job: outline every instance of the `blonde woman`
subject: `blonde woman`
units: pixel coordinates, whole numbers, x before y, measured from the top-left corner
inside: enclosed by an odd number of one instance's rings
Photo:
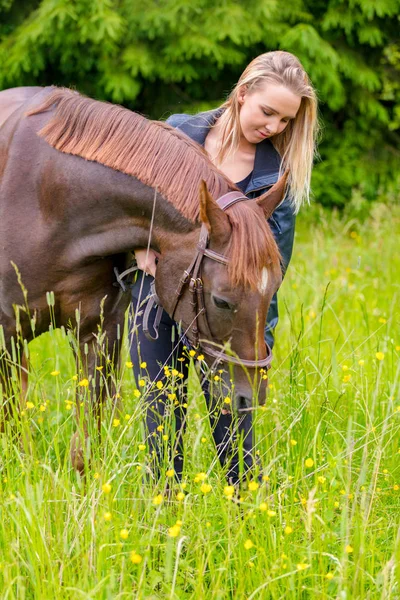
[[[224,104],[219,108],[193,116],[182,114],[173,115],[166,121],[205,147],[212,161],[250,198],[255,198],[265,193],[285,170],[289,170],[290,177],[287,196],[270,218],[269,223],[280,250],[284,276],[292,254],[296,213],[303,202],[309,202],[310,182],[317,131],[317,98],[309,78],[298,59],[288,52],[276,51],[260,55],[248,65]],[[131,353],[136,378],[140,377],[139,363],[146,360],[149,377],[156,378],[159,373],[159,365],[171,361],[171,352],[178,338],[174,324],[165,313],[159,330],[160,336],[156,343],[149,342],[141,332],[140,323],[137,336],[132,342]],[[211,410],[210,418],[217,450],[222,464],[226,465],[228,479],[235,484],[239,481],[238,452],[232,452],[232,416],[225,411],[217,418]],[[142,296],[146,294],[156,270],[156,256],[151,250],[148,255],[146,249],[136,249],[135,254],[139,269],[153,277],[139,277],[132,292],[134,306],[136,306],[140,288],[143,284]],[[254,465],[251,412],[240,423],[238,434],[243,435],[243,449],[245,468],[249,470]],[[148,400],[147,426],[151,447],[159,457],[161,445],[154,434],[160,421],[151,407],[152,398]],[[275,294],[268,315],[265,330],[265,341],[272,347],[274,342],[273,333],[278,321],[277,299]],[[178,478],[182,471],[183,453],[181,439],[173,461]],[[176,414],[176,430],[182,433],[184,418],[181,409]],[[174,356],[181,355],[182,348],[178,346]]]

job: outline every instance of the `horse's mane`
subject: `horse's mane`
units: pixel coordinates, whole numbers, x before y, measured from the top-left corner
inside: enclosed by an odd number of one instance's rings
[[[49,120],[39,133],[52,147],[64,153],[76,155],[102,164],[132,176],[149,186],[154,188],[188,219],[194,221],[199,221],[199,198],[200,182],[204,180],[212,197],[216,198],[238,188],[214,166],[204,149],[179,130],[159,121],[151,121],[138,114],[117,105],[93,100],[67,88],[53,88],[46,99],[37,107],[28,111],[27,116],[54,109]],[[274,270],[279,270],[279,252],[266,220],[260,217],[259,212],[248,208],[248,203],[238,203],[227,210],[232,226],[232,234],[228,252],[231,259],[229,268],[232,284],[256,287],[259,281],[262,268],[271,263]]]

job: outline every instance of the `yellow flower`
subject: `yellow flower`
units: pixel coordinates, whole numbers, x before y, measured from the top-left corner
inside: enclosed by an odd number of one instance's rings
[[[140,379],[138,382],[138,384],[140,387],[144,387],[145,385],[145,381],[144,379]]]
[[[378,360],[381,361],[384,359],[384,355],[385,356],[383,352],[377,352],[376,355],[375,355]]]
[[[201,472],[197,474],[194,479],[194,482],[197,483],[201,481],[205,481],[206,477],[207,479],[207,474],[203,472]]]
[[[156,506],[161,504],[163,500],[163,498],[162,494],[157,494],[153,499],[153,505],[155,505]]]
[[[127,361],[125,364],[127,368],[131,368],[133,367],[133,363],[131,361]]]
[[[45,412],[46,410],[46,406],[42,404],[41,406],[40,404],[40,410],[41,412]]]
[[[103,516],[104,520],[108,522],[112,520],[112,514],[109,512],[105,512]]]
[[[264,482],[268,482],[270,479],[271,478],[267,475],[263,475],[262,479]]]
[[[120,424],[120,420],[116,418],[114,418],[113,423],[113,427],[118,427]]]
[[[286,535],[290,535],[293,531],[293,528],[289,525],[284,528],[284,532]]]
[[[78,385],[81,387],[88,387],[89,383],[89,382],[87,378],[85,378],[80,381],[79,381]]]
[[[124,529],[123,528],[120,532],[120,537],[124,540],[126,540],[128,538],[129,534],[128,530]]]
[[[173,538],[178,536],[180,532],[180,526],[176,524],[168,529],[168,535]]]
[[[396,345],[395,349],[396,351],[400,351],[400,345]]]
[[[329,580],[333,579],[334,575],[332,572],[328,572],[327,574],[326,572],[325,578]]]
[[[209,493],[211,491],[212,487],[211,485],[207,483],[203,483],[200,487],[201,492],[205,494]]]
[[[35,407],[34,403],[30,402],[32,401],[27,401],[26,403],[26,407],[29,409],[33,409]]]
[[[192,357],[194,357],[196,355],[196,351],[192,350],[189,351],[189,356]]]
[[[313,467],[314,463],[314,462],[312,458],[307,458],[305,461],[305,465],[308,469],[309,468]]]
[[[161,423],[159,426],[158,425],[156,429],[158,429],[156,430],[160,432],[163,431],[163,426]]]
[[[126,414],[124,418],[127,422],[128,421],[130,420],[131,416],[130,414]]]
[[[163,387],[163,382],[161,381],[157,381],[156,386],[157,388],[161,390]]]
[[[365,360],[361,359],[358,361],[358,363],[361,367],[362,366],[365,364]]]
[[[293,446],[297,445],[297,441],[293,439],[291,439],[290,442],[291,445]]]
[[[345,383],[349,382],[351,378],[351,374],[348,374],[343,377],[343,382]]]
[[[268,508],[267,503],[263,502],[259,505],[259,509],[262,511],[266,511]]]
[[[304,570],[308,568],[309,568],[310,565],[309,565],[305,563],[298,563],[296,566],[298,571]]]
[[[140,368],[145,369],[147,367],[147,363],[144,361],[140,363]]]
[[[342,364],[342,369],[343,371],[347,371],[349,369],[348,365],[344,364],[343,366]]]
[[[100,478],[100,474],[97,472],[93,474],[95,475],[93,476],[95,480],[99,479]]]
[[[102,371],[103,370],[103,366],[96,366],[96,370],[98,371]]]
[[[251,491],[256,491],[259,487],[259,483],[255,481],[250,481],[248,485],[248,489]]]
[[[214,376],[214,381],[216,381],[216,382],[220,381],[220,377],[217,375]]]
[[[351,545],[347,545],[345,548],[346,553],[348,554],[353,553],[353,547]]]
[[[112,487],[110,483],[105,483],[102,485],[102,489],[103,493],[108,494],[111,492]]]
[[[254,546],[253,542],[249,539],[247,539],[244,543],[244,548],[247,550],[249,550],[254,547]]]
[[[175,473],[174,469],[170,468],[172,469],[167,470],[166,472],[166,476],[169,477],[173,477]]]
[[[173,369],[172,371],[172,375],[176,377],[179,373],[180,372],[176,369]]]
[[[197,357],[197,360],[202,361],[204,360],[204,356],[203,354],[199,354]]]
[[[78,379],[78,375],[73,375],[72,378],[72,380],[77,381]]]
[[[324,482],[325,484],[326,478],[323,476],[319,476],[318,478],[318,482],[323,484]]]
[[[133,391],[133,395],[137,398],[138,398],[142,395],[141,394],[140,390],[136,389]]]
[[[162,437],[163,440],[166,441],[168,440],[168,435],[164,434]]]
[[[228,498],[232,498],[235,492],[235,487],[230,485],[226,486],[225,486],[223,490],[224,495],[228,497]]]
[[[146,445],[144,444],[139,444],[138,446],[139,450],[143,451],[144,450],[146,449]]]
[[[52,377],[53,376],[56,376],[60,374],[60,371],[59,370],[55,370],[51,372]]]
[[[184,500],[185,496],[186,495],[182,492],[178,492],[176,496],[177,500],[180,501]]]
[[[276,516],[276,511],[270,510],[268,510],[267,513],[269,517],[273,517]]]
[[[231,398],[229,397],[225,397],[224,399],[224,403],[228,405],[232,404],[231,403]]]
[[[142,560],[142,559],[141,555],[138,554],[134,551],[132,551],[130,555],[130,559],[133,564],[140,564]]]

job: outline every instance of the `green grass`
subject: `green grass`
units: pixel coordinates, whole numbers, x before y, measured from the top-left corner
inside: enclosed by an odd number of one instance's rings
[[[280,294],[280,318],[268,402],[255,413],[256,446],[265,480],[260,486],[243,486],[239,498],[226,498],[224,474],[216,461],[206,408],[193,369],[188,402],[184,486],[174,485],[171,496],[165,494],[169,464],[166,460],[161,481],[156,485],[143,478],[149,464],[148,445],[144,451],[143,400],[134,397],[135,384],[129,368],[124,366],[120,414],[108,403],[104,410],[102,443],[92,440],[92,460],[86,480],[81,480],[69,463],[69,440],[74,429],[73,402],[76,387],[84,404],[90,388],[79,386],[65,334],[53,331],[30,345],[32,369],[28,400],[34,407],[25,409],[19,425],[20,437],[13,437],[10,430],[0,436],[0,579],[1,599],[116,599],[129,598],[152,599],[350,599],[400,598],[400,311],[399,307],[400,257],[398,250],[400,211],[377,204],[372,217],[363,223],[320,213],[300,217],[293,260]],[[163,433],[171,439],[173,424],[167,418]],[[198,473],[206,473],[206,480],[199,481]],[[161,504],[153,503],[161,493]]]

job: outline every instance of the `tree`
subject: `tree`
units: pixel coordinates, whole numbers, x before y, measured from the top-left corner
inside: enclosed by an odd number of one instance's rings
[[[320,97],[324,132],[320,161],[315,167],[313,185],[317,199],[325,204],[344,205],[355,188],[372,200],[380,189],[389,189],[396,184],[400,122],[400,52],[398,42],[400,0],[293,0],[289,4],[272,0],[227,0],[217,3],[206,0],[31,0],[0,0],[0,88],[22,85],[52,84],[73,86],[91,96],[120,103],[155,118],[162,118],[175,111],[196,111],[218,105],[235,82],[246,64],[259,53],[274,49],[283,49],[295,53],[308,71]]]

